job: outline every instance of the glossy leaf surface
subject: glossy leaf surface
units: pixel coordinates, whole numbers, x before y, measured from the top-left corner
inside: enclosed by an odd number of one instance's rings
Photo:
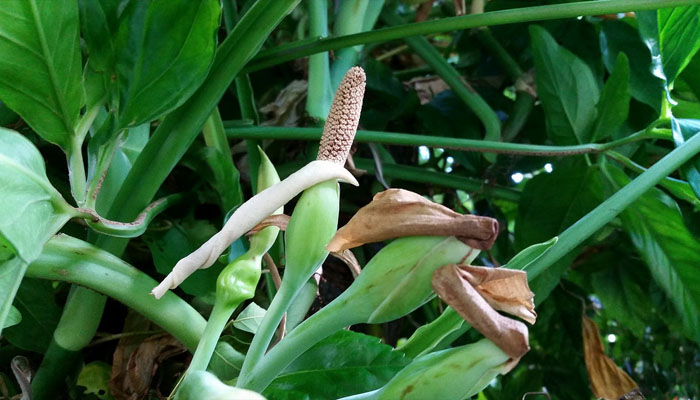
[[[83,99],[83,91],[81,83],[81,60],[79,44],[78,8],[75,1],[8,0],[3,2],[0,12],[0,54],[4,54],[0,61],[0,99],[25,120],[43,138],[66,149],[70,147]]]
[[[267,398],[277,398],[285,393],[302,395],[307,393],[309,399],[320,399],[337,398],[376,389],[384,385],[395,374],[410,362],[401,352],[393,352],[390,346],[380,343],[378,338],[349,331],[342,330],[320,342],[298,358],[272,383],[264,393]]]
[[[600,91],[590,68],[582,61],[568,50],[558,45],[552,36],[544,28],[537,26],[531,26],[530,33],[536,73],[535,73],[539,96],[545,111],[548,136],[556,143],[562,145],[590,142],[593,125],[596,117],[595,106],[600,96]]]

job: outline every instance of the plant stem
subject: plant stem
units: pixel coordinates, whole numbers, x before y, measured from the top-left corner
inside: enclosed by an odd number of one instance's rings
[[[614,218],[644,193],[661,181],[691,158],[700,152],[700,134],[692,137],[686,142],[669,153],[639,176],[633,180],[559,235],[559,240],[545,253],[528,267],[528,279],[533,279],[551,265],[572,250]]]
[[[565,156],[592,153],[598,153],[636,141],[652,138],[659,138],[655,132],[647,130],[639,131],[627,137],[614,141],[602,144],[593,143],[569,146],[553,146],[497,142],[480,140],[444,137],[390,132],[358,130],[355,138],[356,142],[368,142],[397,145],[434,147],[465,151],[470,151],[533,156]],[[322,129],[318,128],[263,127],[238,127],[225,129],[229,138],[252,139],[315,140],[320,140]]]
[[[306,110],[311,117],[320,121],[324,121],[330,110],[333,94],[331,87],[329,59],[327,51],[309,56],[308,91],[306,105]],[[327,8],[328,4],[326,0],[310,0],[308,3],[310,36],[315,37],[327,37],[328,33]]]
[[[700,199],[697,198],[694,193],[688,182],[670,177],[667,177],[660,181],[659,185],[666,189],[675,196],[693,205],[698,208],[700,208]],[[621,154],[611,150],[604,153],[606,156],[617,161],[626,167],[639,174],[644,173],[647,169],[643,167]]]
[[[485,130],[484,140],[499,141],[501,136],[500,126],[500,122],[496,114],[490,107],[477,93],[466,86],[460,75],[443,57],[430,43],[427,39],[421,36],[412,36],[404,39],[407,44],[428,64],[432,66],[437,74],[441,76],[445,82],[449,85],[453,92],[466,104],[468,108],[474,112],[484,126]],[[397,25],[405,23],[399,16],[391,13],[386,13],[382,15],[383,21],[390,25]],[[495,161],[494,156],[491,156],[491,162]]]
[[[509,116],[503,127],[502,138],[504,142],[512,142],[525,124],[532,110],[533,110],[536,98],[527,92],[518,90],[516,93],[516,98],[515,103],[513,106],[513,111]]]
[[[370,0],[355,0],[353,1],[342,1],[339,5],[339,9],[334,22],[334,36],[342,36],[362,32],[364,23],[365,15]],[[362,46],[350,46],[337,49],[334,55],[334,61],[330,69],[331,89],[336,90],[345,74],[352,66],[356,65]],[[371,0],[378,2],[383,2],[383,0]]]
[[[85,204],[87,183],[82,151],[82,141],[78,141],[77,137],[73,137],[71,149],[67,155],[68,161],[68,170],[71,192],[78,206]]]
[[[213,354],[222,332],[223,331],[235,308],[228,307],[220,302],[216,302],[213,308],[206,325],[191,362],[186,373],[202,370],[206,370]]]
[[[475,193],[479,193],[510,201],[517,202],[520,197],[520,192],[511,188],[496,185],[488,184],[482,181],[472,178],[432,171],[418,167],[385,163],[386,164],[382,164],[383,173],[385,177],[426,184],[462,190],[469,192],[473,195]],[[355,158],[354,161],[357,168],[366,170],[370,173],[374,173],[375,167],[373,160]]]
[[[700,3],[700,0],[601,0],[593,2],[586,1],[520,8],[453,17],[408,24],[333,38],[301,41],[285,46],[261,52],[245,67],[244,72],[250,72],[321,52],[357,45],[401,39],[407,37],[474,28],[484,26],[491,26],[536,21],[569,18],[592,15],[612,14],[634,10],[638,11],[681,6]]]
[[[170,291],[158,301],[148,293],[158,283],[142,272],[127,264],[117,257],[85,242],[65,235],[57,235],[46,244],[40,257],[29,266],[25,276],[67,282],[83,286],[116,299],[153,321],[181,341],[191,350],[195,349],[205,327],[205,320],[191,306]],[[81,294],[82,304],[95,299],[87,299]]]
[[[343,327],[356,323],[354,315],[339,313],[348,304],[341,302],[334,302],[324,308],[302,323],[280,342],[257,364],[249,375],[245,377],[242,374],[239,378],[239,387],[262,392],[276,376],[282,370],[295,358],[314,345]]]
[[[257,374],[253,375],[252,371],[257,369],[284,314],[298,292],[295,282],[288,280],[283,280],[282,283],[273,300],[266,312],[261,324],[256,331],[254,339],[249,348],[240,373],[238,386],[247,388],[247,386],[241,386],[240,382],[244,384],[249,379],[255,379]]]

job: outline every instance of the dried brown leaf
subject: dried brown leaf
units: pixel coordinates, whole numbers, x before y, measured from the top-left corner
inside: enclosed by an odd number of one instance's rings
[[[427,20],[433,5],[433,1],[426,1],[422,3],[421,3],[416,11],[415,23],[416,22],[422,22],[426,20]]]
[[[361,267],[357,259],[352,251],[347,249],[340,252],[332,252],[331,254],[342,261],[347,265],[353,276],[353,278],[357,278],[357,277],[361,272]]]
[[[455,11],[455,15],[457,16],[461,16],[466,14],[466,9],[465,0],[453,0],[453,3]]]
[[[290,216],[283,214],[274,214],[267,217],[250,230],[246,235],[252,235],[268,227],[273,226],[280,228],[281,231],[286,231],[290,218]]]
[[[526,324],[501,315],[492,307],[471,284],[459,265],[450,264],[436,270],[433,274],[432,285],[436,293],[448,304],[452,307],[473,327],[494,343],[514,360],[519,360],[529,349],[529,336]]]
[[[259,109],[260,111],[267,116],[267,120],[260,124],[266,126],[297,126],[302,114],[297,109],[306,96],[308,84],[305,80],[294,80],[281,91],[273,102],[267,104]]]
[[[526,272],[522,271],[503,268],[478,267],[466,265],[460,265],[460,274],[467,279],[493,308],[521,318],[531,324],[535,323],[537,315],[534,309],[534,295],[529,288]]]
[[[150,337],[144,340],[127,356],[124,352],[127,348],[133,348],[133,342],[123,347],[118,346],[115,351],[112,374],[109,385],[111,392],[116,400],[135,400],[145,398],[151,386],[152,381],[160,365],[166,360],[172,357],[186,352],[185,346],[172,336],[166,333],[162,333]]]
[[[437,94],[450,89],[449,85],[447,85],[443,79],[438,76],[434,76],[432,77],[416,77],[404,83],[404,86],[412,88],[416,91],[419,100],[422,105],[429,103]]]
[[[615,400],[638,388],[637,384],[605,354],[599,331],[597,326],[593,320],[584,315],[582,322],[582,327],[584,351],[585,362],[594,396],[600,398]]]
[[[498,235],[498,223],[494,218],[459,214],[439,204],[432,202],[413,192],[401,189],[390,189],[376,194],[371,203],[360,209],[345,226],[338,230],[327,246],[328,251],[338,252],[364,244],[393,238],[409,236],[455,236],[471,247],[482,250],[490,248]]]

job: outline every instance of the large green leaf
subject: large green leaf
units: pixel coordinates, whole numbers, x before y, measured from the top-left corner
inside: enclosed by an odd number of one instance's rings
[[[620,214],[624,228],[630,236],[635,246],[647,264],[654,279],[672,301],[682,318],[685,332],[696,341],[700,341],[700,243],[687,228],[676,202],[659,189],[653,188]],[[617,186],[623,186],[631,181],[623,171],[612,166],[607,166],[607,172]]]
[[[654,55],[656,50],[652,47],[658,46],[661,60],[661,67],[666,79],[670,85],[690,61],[695,53],[700,49],[700,6],[695,5],[683,7],[666,8],[655,11],[638,12],[640,24],[640,32]]]
[[[392,351],[391,347],[381,343],[378,338],[349,331],[342,330],[320,342],[290,364],[280,376],[265,390],[264,395],[269,398],[304,398],[305,393],[309,399],[326,399],[343,397],[376,389],[384,385],[399,371],[411,361],[401,353]],[[289,393],[297,394],[301,397],[295,397]]]
[[[559,46],[551,35],[544,28],[537,26],[530,26],[531,43],[535,66],[535,74],[539,97],[545,110],[548,136],[556,143],[564,145],[590,142],[592,130],[596,115],[595,106],[600,95],[599,87],[591,70],[584,62],[563,47]]]
[[[627,56],[623,53],[618,53],[614,69],[604,86],[599,102],[596,106],[597,112],[597,117],[593,131],[591,141],[595,142],[608,137],[620,128],[627,118],[629,111],[630,94],[629,89],[630,68]]]
[[[55,300],[53,287],[50,281],[26,278],[22,283],[14,300],[14,304],[24,317],[19,324],[4,330],[3,335],[13,345],[22,349],[37,352],[45,352],[52,338],[54,330],[58,323],[61,313]]]
[[[0,211],[0,332],[7,316],[14,297],[28,264],[39,256],[46,241],[61,228],[70,217],[70,207],[48,181],[42,156],[29,140],[14,131],[0,128],[0,197],[2,204]]]
[[[628,58],[630,66],[630,73],[629,90],[632,97],[659,110],[663,92],[663,81],[652,74],[651,69],[651,57],[649,50],[639,36],[637,29],[631,25],[630,18],[619,21],[605,21],[601,22],[600,43],[604,63],[609,72],[613,72],[619,54],[625,54]]]
[[[16,112],[43,138],[66,149],[70,147],[83,99],[83,91],[81,83],[81,59],[80,55],[78,9],[75,1],[5,0],[0,8],[0,88],[0,99]]]
[[[115,52],[116,80],[119,102],[117,115],[119,127],[132,126],[151,121],[182,104],[199,86],[206,76],[214,57],[216,46],[216,33],[219,27],[220,9],[219,1],[213,0],[194,1],[186,0],[156,0],[152,1],[131,1],[121,15],[114,45]]]
[[[591,275],[591,283],[595,294],[602,302],[604,315],[615,319],[623,326],[627,327],[639,338],[643,337],[652,305],[647,292],[648,284],[648,274],[644,271],[640,273],[638,263],[632,262],[632,258],[622,256],[617,252],[610,251],[601,255],[597,255],[592,261],[599,263],[606,268]]]
[[[515,226],[515,248],[521,250],[532,244],[543,242],[559,234],[600,203],[603,196],[603,188],[597,167],[588,167],[581,158],[565,160],[555,164],[552,174],[540,174],[528,182],[522,194]],[[566,270],[578,251],[574,250],[544,272],[530,283],[530,287],[536,294],[535,300],[540,303],[558,283],[561,276]]]

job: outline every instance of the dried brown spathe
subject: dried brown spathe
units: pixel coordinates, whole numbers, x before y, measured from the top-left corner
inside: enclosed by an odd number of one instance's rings
[[[582,328],[585,362],[591,384],[592,391],[595,397],[614,400],[619,398],[638,388],[637,384],[605,354],[599,331],[597,326],[593,320],[584,315],[582,322]]]
[[[490,248],[498,235],[498,223],[494,218],[459,214],[439,204],[430,201],[415,193],[400,189],[390,189],[376,194],[371,203],[359,210],[346,225],[339,230],[327,246],[328,251],[338,252],[364,244],[393,238],[409,236],[455,236],[471,247],[482,250]]]
[[[500,310],[514,314],[534,324],[536,316],[534,311],[533,296],[522,271],[451,264],[440,268],[434,272],[432,280],[433,289],[444,301],[452,307],[473,327],[493,342],[514,360],[519,360],[529,349],[529,339],[528,330],[525,324],[500,314],[495,310]]]

